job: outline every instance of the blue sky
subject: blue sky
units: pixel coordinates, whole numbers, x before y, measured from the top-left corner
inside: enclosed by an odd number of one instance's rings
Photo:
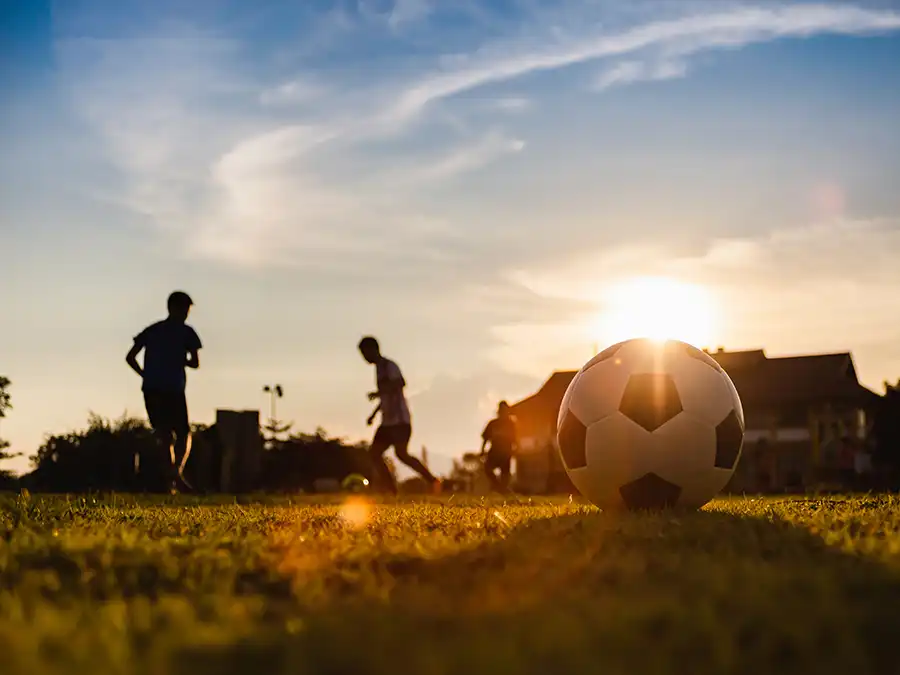
[[[142,412],[139,383],[122,361],[134,334],[163,313],[166,293],[183,287],[197,300],[192,322],[204,340],[203,366],[188,382],[193,417],[211,422],[215,407],[265,407],[261,385],[280,381],[288,392],[279,410],[301,429],[324,428],[354,438],[365,437],[372,374],[354,350],[360,335],[374,333],[408,376],[416,444],[446,458],[477,446],[480,429],[500,398],[526,396],[554,369],[580,366],[593,350],[641,325],[637,312],[687,321],[695,301],[661,302],[616,291],[628,278],[661,276],[702,291],[712,319],[686,337],[732,349],[764,346],[771,354],[850,349],[868,386],[900,376],[900,269],[895,260],[900,244],[900,6],[893,2],[570,1],[432,2],[428,0],[246,3],[242,2],[4,2],[0,98],[0,221],[3,260],[0,371],[12,378],[15,409],[0,429],[19,451],[34,452],[44,434],[81,426],[90,409],[107,416]]]

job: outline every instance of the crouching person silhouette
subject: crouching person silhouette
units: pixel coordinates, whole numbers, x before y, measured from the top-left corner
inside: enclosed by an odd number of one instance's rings
[[[490,483],[492,490],[502,493],[508,493],[511,476],[511,462],[518,449],[518,433],[515,420],[506,401],[501,401],[498,406],[497,416],[487,424],[482,434],[482,442],[481,456],[485,455],[487,447],[490,446],[484,465],[484,472]],[[495,472],[499,469],[500,474],[499,480]]]

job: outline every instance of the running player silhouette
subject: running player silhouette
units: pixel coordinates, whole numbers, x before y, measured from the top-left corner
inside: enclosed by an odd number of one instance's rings
[[[182,474],[190,453],[191,441],[190,425],[186,400],[186,368],[199,369],[198,351],[203,346],[196,331],[185,323],[194,301],[185,293],[177,290],[168,297],[168,317],[147,327],[134,338],[134,343],[126,357],[126,362],[142,379],[142,389],[149,421],[163,453],[167,456],[166,489],[174,493],[180,489],[192,489]],[[144,349],[143,367],[137,362],[137,356]]]
[[[404,395],[405,381],[397,364],[381,354],[379,345],[375,337],[367,336],[360,341],[358,348],[365,361],[375,366],[377,390],[368,394],[370,400],[378,400],[379,404],[367,420],[367,424],[371,425],[379,411],[381,415],[381,423],[374,436],[369,452],[379,482],[390,491],[396,494],[398,490],[395,480],[384,461],[383,455],[393,445],[398,459],[421,475],[432,487],[434,494],[440,494],[441,483],[422,463],[419,459],[409,454],[408,448],[411,435],[411,418],[408,404]]]

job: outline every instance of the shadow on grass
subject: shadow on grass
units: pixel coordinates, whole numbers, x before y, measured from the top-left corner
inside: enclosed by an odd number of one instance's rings
[[[509,530],[503,540],[440,559],[388,555],[369,562],[388,590],[386,600],[365,599],[350,585],[323,611],[305,612],[292,631],[280,626],[277,614],[239,644],[184,651],[174,663],[183,673],[241,673],[263,671],[283,673],[626,673],[630,674],[777,673],[900,673],[896,609],[900,604],[900,576],[886,565],[863,555],[827,546],[821,537],[777,519],[706,511],[681,515],[591,514],[543,519]]]

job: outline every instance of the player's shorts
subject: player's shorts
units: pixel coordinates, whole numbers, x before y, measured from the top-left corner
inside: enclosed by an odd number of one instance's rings
[[[184,436],[190,432],[190,426],[186,401],[185,391],[162,391],[148,390],[143,392],[146,409],[151,427],[158,432],[171,432]]]
[[[511,466],[512,453],[507,451],[492,448],[492,449],[488,451],[485,461],[485,467],[489,470],[499,469],[508,471]]]
[[[400,424],[396,425],[383,425],[379,427],[375,434],[372,445],[387,448],[392,446],[396,447],[408,445],[411,437],[411,425],[407,424]]]

